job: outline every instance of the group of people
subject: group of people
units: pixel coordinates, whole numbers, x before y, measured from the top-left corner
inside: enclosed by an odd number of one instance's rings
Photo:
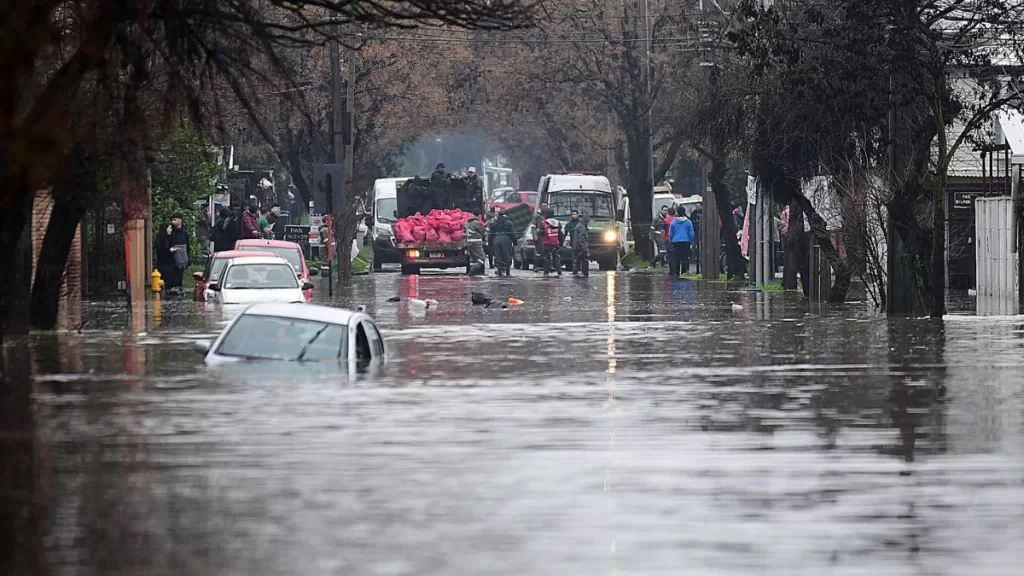
[[[226,207],[221,208],[214,223],[209,223],[209,209],[204,207],[197,221],[197,234],[202,245],[206,246],[212,241],[214,252],[232,250],[239,239],[284,239],[284,225],[278,222],[281,217],[281,206],[277,203],[259,208],[244,202],[238,212]],[[189,234],[185,228],[183,214],[175,213],[169,223],[161,229],[155,240],[157,264],[167,295],[181,294],[184,275],[191,258],[189,251]]]
[[[685,208],[681,206],[672,207],[666,206],[661,206],[659,213],[655,220],[653,227],[654,237],[660,253],[663,247],[669,270],[669,276],[677,278],[682,274],[688,273],[692,255],[692,247],[696,240],[696,234],[694,224],[688,217]],[[657,260],[660,256],[656,255],[652,264],[657,264]]]
[[[285,232],[283,223],[279,222],[281,215],[281,205],[277,203],[259,208],[244,202],[237,213],[226,207],[222,207],[210,231],[210,239],[216,252],[233,249],[237,239],[272,239],[283,240]]]
[[[545,276],[555,273],[561,276],[561,264],[560,247],[567,244],[573,252],[573,275],[589,277],[589,235],[585,216],[581,217],[577,210],[572,210],[570,221],[563,227],[546,203],[542,203],[534,218],[534,244],[539,269],[542,265]],[[513,263],[513,250],[519,239],[514,225],[501,208],[496,208],[492,216],[484,222],[477,210],[464,226],[464,236],[470,261],[470,275],[484,274],[485,259],[488,259],[497,276],[510,276]]]

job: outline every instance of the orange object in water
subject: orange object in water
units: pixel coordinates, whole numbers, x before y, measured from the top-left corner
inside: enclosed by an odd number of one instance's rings
[[[513,297],[508,298],[508,304],[513,306],[517,306],[522,304],[525,302],[521,300]]]

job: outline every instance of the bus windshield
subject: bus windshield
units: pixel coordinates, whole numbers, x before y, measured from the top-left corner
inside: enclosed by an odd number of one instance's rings
[[[612,194],[606,192],[581,190],[579,191],[567,191],[553,192],[548,195],[547,201],[556,218],[570,218],[572,210],[577,210],[581,216],[588,216],[592,218],[615,219],[615,203]]]

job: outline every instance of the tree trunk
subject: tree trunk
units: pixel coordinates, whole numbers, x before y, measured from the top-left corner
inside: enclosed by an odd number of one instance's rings
[[[841,303],[845,302],[852,276],[851,268],[841,259],[828,231],[824,220],[816,211],[808,198],[798,191],[793,197],[795,202],[799,204],[810,225],[810,236],[816,239],[826,259],[836,273],[836,280],[830,288],[828,302],[833,303]]]
[[[936,108],[938,151],[938,164],[936,169],[935,196],[932,225],[930,317],[941,319],[945,312],[945,212],[947,195],[946,178],[948,171],[948,159],[950,155],[942,98],[937,98],[936,103]],[[939,94],[944,94],[945,81],[943,76],[939,81]]]
[[[29,302],[30,298],[30,282],[32,253],[31,232],[32,193],[17,183],[9,184],[5,192],[8,196],[6,204],[8,208],[0,211],[0,246],[3,246],[8,256],[8,265],[0,276],[0,346],[6,336],[27,334],[30,327]]]
[[[720,218],[726,250],[728,279],[742,278],[744,271],[745,263],[737,235],[738,231],[732,212],[730,197],[730,191],[725,181],[727,166],[724,158],[720,157],[711,158],[711,166],[708,177],[715,197],[715,201]]]
[[[651,227],[653,199],[653,185],[651,177],[649,148],[646,141],[635,130],[633,135],[627,138],[627,147],[629,171],[629,181],[628,195],[631,217],[631,224],[636,242],[634,249],[638,256],[644,260],[650,261],[654,256],[653,247],[647,239],[647,232]]]
[[[74,237],[85,211],[83,205],[78,202],[70,202],[65,199],[56,198],[53,204],[45,236],[36,263],[35,277],[32,286],[30,306],[30,320],[33,328],[48,330],[56,328],[65,268]]]

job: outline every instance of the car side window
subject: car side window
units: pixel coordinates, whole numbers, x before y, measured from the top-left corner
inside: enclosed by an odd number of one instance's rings
[[[369,340],[364,322],[358,322],[356,329],[355,345],[356,363],[358,368],[363,369],[370,365],[372,358],[372,354]]]
[[[361,323],[364,327],[369,341],[370,349],[373,355],[373,359],[377,361],[381,361],[384,359],[385,351],[382,339],[376,327],[370,322],[365,321]]]

